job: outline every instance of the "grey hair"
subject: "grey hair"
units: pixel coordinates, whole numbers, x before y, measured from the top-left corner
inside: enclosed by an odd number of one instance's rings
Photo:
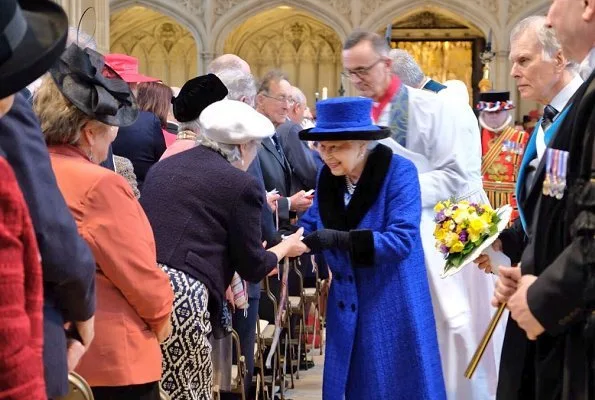
[[[511,43],[517,39],[528,31],[534,31],[542,48],[544,59],[549,60],[556,56],[557,52],[561,50],[561,46],[555,34],[554,30],[546,25],[546,17],[542,16],[529,16],[515,25],[511,31],[510,38]]]
[[[199,121],[199,117],[195,119],[190,121],[184,122],[179,122],[178,128],[178,132],[181,132],[185,130],[190,131],[200,136],[201,128]]]
[[[374,32],[371,32],[358,29],[351,33],[347,38],[344,44],[343,49],[348,50],[354,47],[360,43],[366,41],[371,43],[372,47],[377,54],[381,56],[387,56],[389,51],[389,47],[385,39],[381,36]]]
[[[388,56],[393,60],[392,67],[392,71],[401,79],[404,84],[415,88],[419,88],[425,77],[425,75],[415,60],[407,51],[400,49],[391,49]]]
[[[245,73],[244,71],[234,68],[228,68],[215,73],[217,76],[228,89],[228,93],[227,98],[231,100],[236,100],[240,101],[244,97],[244,102],[253,107],[257,89],[256,88],[256,83],[253,75]]]
[[[69,27],[68,32],[67,43],[67,47],[73,43],[82,48],[90,48],[93,50],[97,50],[97,45],[95,39],[91,36],[82,30],[78,30],[74,27]]]
[[[217,142],[203,135],[197,138],[197,145],[203,146],[211,149],[217,152],[223,156],[227,160],[231,163],[241,160],[241,155],[239,145],[233,145]]]
[[[307,100],[303,92],[297,87],[293,86],[291,90],[291,97],[293,101],[299,104],[306,105],[307,101]]]

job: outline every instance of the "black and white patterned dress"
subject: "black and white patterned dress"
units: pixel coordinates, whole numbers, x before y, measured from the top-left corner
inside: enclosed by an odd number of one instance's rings
[[[211,331],[210,315],[207,310],[209,294],[205,285],[182,271],[160,264],[161,269],[168,274],[174,293],[174,302],[172,316],[172,333],[169,339],[161,345],[163,360],[161,386],[166,393],[174,400],[208,400],[212,399],[213,371],[211,357],[211,345],[207,337]]]

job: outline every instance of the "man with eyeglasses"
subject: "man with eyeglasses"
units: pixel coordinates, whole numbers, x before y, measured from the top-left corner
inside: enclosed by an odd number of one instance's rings
[[[290,216],[295,216],[295,213],[307,210],[312,205],[313,195],[306,195],[306,191],[302,190],[292,194],[293,169],[284,153],[279,141],[279,136],[277,132],[271,139],[265,139],[262,143],[262,147],[258,153],[258,158],[263,174],[266,190],[270,191],[276,189],[282,197],[278,201],[279,226],[289,224]],[[256,110],[270,119],[276,129],[287,121],[291,97],[291,85],[281,71],[271,71],[263,77],[256,99]]]
[[[398,153],[414,162],[418,170],[422,199],[422,216],[420,228],[433,303],[444,376],[448,399],[491,399],[495,398],[499,355],[504,332],[503,327],[499,327],[486,351],[487,357],[482,360],[481,371],[471,380],[464,379],[464,370],[491,319],[490,293],[493,289],[494,277],[476,273],[476,268],[466,268],[445,280],[438,277],[444,266],[443,258],[434,246],[434,207],[437,202],[453,197],[479,203],[488,203],[481,182],[481,151],[478,124],[469,124],[460,116],[465,114],[467,105],[460,101],[451,101],[445,96],[438,96],[434,93],[405,86],[392,71],[392,63],[386,41],[375,33],[355,30],[346,40],[343,51],[344,76],[348,77],[361,95],[374,99],[372,117],[377,125],[390,126],[392,137],[379,141]]]

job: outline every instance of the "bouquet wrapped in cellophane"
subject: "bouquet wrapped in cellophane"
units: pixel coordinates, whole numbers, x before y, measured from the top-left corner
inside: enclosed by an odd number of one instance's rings
[[[441,277],[444,278],[454,274],[475,259],[498,238],[499,234],[507,225],[511,215],[512,209],[508,204],[494,211],[489,204],[480,204],[463,201],[456,202],[452,200],[438,202],[433,210],[436,212],[435,219],[436,224],[434,234],[437,249],[441,252],[446,261]]]

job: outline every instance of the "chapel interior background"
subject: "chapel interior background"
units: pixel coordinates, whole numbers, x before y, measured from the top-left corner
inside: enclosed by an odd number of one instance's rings
[[[491,65],[491,77],[495,90],[509,90],[517,105],[516,119],[539,107],[533,102],[520,101],[509,72],[508,49],[510,28],[525,16],[547,13],[550,0],[285,0],[55,0],[66,9],[73,25],[79,21],[85,9],[92,7],[92,12],[87,12],[82,20],[82,28],[95,36],[100,51],[124,53],[139,57],[141,73],[158,77],[171,86],[180,86],[188,79],[205,72],[207,64],[215,57],[224,53],[234,53],[248,61],[257,78],[273,67],[281,69],[289,76],[291,82],[303,90],[311,105],[326,87],[329,97],[339,96],[342,84],[346,95],[356,94],[348,81],[341,79],[341,49],[343,41],[355,27],[376,31],[384,36],[388,24],[392,23],[391,46],[407,49],[420,64],[426,74],[437,80],[460,79],[469,86],[471,99],[478,93],[477,85],[482,76],[480,56],[491,30],[492,48],[496,55]]]

